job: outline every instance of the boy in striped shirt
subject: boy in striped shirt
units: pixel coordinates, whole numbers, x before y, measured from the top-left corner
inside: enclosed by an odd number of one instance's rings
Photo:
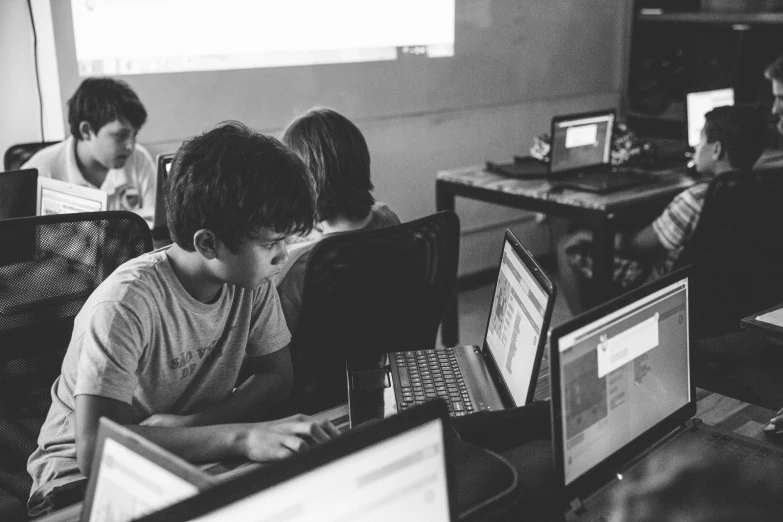
[[[766,125],[761,112],[749,107],[718,107],[706,114],[700,142],[695,146],[694,159],[695,169],[700,175],[699,181],[675,197],[658,218],[638,232],[616,234],[615,240],[616,253],[613,269],[613,293],[624,292],[640,285],[649,279],[661,276],[671,270],[697,225],[709,182],[718,175],[733,170],[749,171],[758,159],[763,149],[766,135]],[[579,231],[562,239],[559,244],[558,258],[563,290],[572,312],[577,313],[589,307],[589,299],[585,288],[593,276],[591,249],[592,234],[587,231]]]

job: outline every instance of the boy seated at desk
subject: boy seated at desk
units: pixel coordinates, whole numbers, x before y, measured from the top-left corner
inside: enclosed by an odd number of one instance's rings
[[[108,210],[128,210],[140,214],[152,225],[155,206],[157,171],[150,154],[136,142],[137,134],[146,121],[147,113],[135,92],[124,82],[110,78],[88,78],[83,81],[74,94],[68,101],[68,119],[71,135],[61,142],[41,150],[28,160],[22,168],[37,168],[39,176],[51,178],[77,185],[98,188],[108,194]]]
[[[624,292],[641,285],[650,278],[658,277],[672,270],[685,245],[695,230],[710,181],[717,175],[733,170],[750,171],[764,148],[766,125],[761,112],[749,107],[729,106],[717,108],[706,114],[700,141],[695,148],[694,159],[696,171],[702,176],[699,181],[675,197],[656,220],[638,232],[616,234],[615,239],[616,254],[613,264],[613,293]],[[590,307],[589,284],[593,277],[592,236],[589,231],[580,231],[560,239],[558,247],[558,261],[560,274],[562,278],[561,287],[572,312],[578,313]]]
[[[365,140],[359,129],[348,119],[332,109],[320,108],[311,110],[294,120],[285,130],[282,139],[306,164],[316,186],[316,231],[303,242],[292,244],[289,249],[289,263],[281,270],[277,284],[287,325],[293,331],[297,323],[300,310],[305,270],[311,249],[321,237],[352,231],[377,229],[400,224],[398,216],[384,203],[376,202],[371,193],[373,187],[370,176],[370,154]]]
[[[292,386],[292,369],[288,346],[290,339],[275,288],[270,280],[287,260],[285,237],[292,233],[308,233],[314,221],[314,200],[312,184],[304,164],[277,140],[259,134],[238,123],[227,123],[185,142],[177,153],[168,182],[168,224],[174,244],[124,263],[95,290],[75,319],[73,334],[58,378],[52,386],[52,405],[38,438],[39,446],[27,463],[34,483],[28,505],[31,516],[38,516],[81,500],[91,465],[99,418],[104,415],[190,461],[213,461],[237,456],[259,461],[280,459],[339,434],[329,421],[315,422],[302,415],[271,422],[251,422],[287,396]],[[243,358],[250,364],[254,374],[234,390]]]

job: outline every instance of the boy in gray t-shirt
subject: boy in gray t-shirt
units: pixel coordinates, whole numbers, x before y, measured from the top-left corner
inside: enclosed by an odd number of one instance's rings
[[[288,344],[290,339],[276,290],[270,280],[286,262],[285,237],[293,233],[308,233],[314,221],[314,196],[305,165],[275,139],[260,135],[237,123],[228,123],[185,142],[177,153],[167,185],[168,223],[174,244],[123,264],[96,289],[75,319],[73,335],[58,378],[52,386],[52,405],[38,439],[39,446],[27,463],[34,482],[28,506],[31,516],[38,516],[76,500],[90,470],[99,417],[106,416],[191,461],[208,461],[240,456],[259,461],[280,459],[338,435],[329,422],[317,423],[302,415],[264,423],[247,423],[281,401],[290,391],[293,377]],[[250,364],[254,374],[234,391],[243,358]]]

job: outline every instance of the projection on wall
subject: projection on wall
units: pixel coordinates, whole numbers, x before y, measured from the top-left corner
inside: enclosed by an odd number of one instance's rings
[[[455,36],[455,0],[71,0],[72,12],[79,76],[157,74],[161,73],[296,66],[359,62],[390,61],[405,58],[432,58],[453,56]]]

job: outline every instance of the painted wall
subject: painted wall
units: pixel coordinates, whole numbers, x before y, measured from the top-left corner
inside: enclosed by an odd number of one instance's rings
[[[174,150],[184,138],[221,119],[236,118],[264,132],[278,135],[291,117],[315,104],[331,106],[351,117],[365,133],[371,152],[376,198],[390,204],[404,220],[418,218],[435,210],[434,179],[439,170],[503,159],[528,151],[533,137],[547,130],[553,114],[618,106],[623,78],[625,32],[630,8],[624,0],[457,0],[457,62],[426,62],[433,70],[422,70],[421,63],[402,70],[412,76],[400,79],[406,86],[381,81],[389,73],[367,64],[374,75],[368,80],[359,73],[344,92],[335,86],[336,74],[321,67],[258,71],[230,71],[200,75],[192,73],[125,77],[146,104],[151,117],[138,138],[153,154]],[[12,143],[40,139],[29,17],[25,0],[0,0],[0,77],[17,79],[13,82],[0,82],[3,113],[0,122],[0,151]],[[537,223],[532,214],[458,199],[457,208],[463,227],[460,274],[472,273],[496,265],[503,228],[510,225],[536,254],[548,251],[552,241],[548,222]],[[73,47],[67,43],[69,24],[63,22],[66,1],[52,0],[52,10],[59,65],[60,101],[67,99],[78,84]],[[423,82],[420,95],[409,99],[398,94],[418,81]],[[263,87],[271,74],[275,85]],[[289,99],[279,93],[287,91],[294,93]]]

